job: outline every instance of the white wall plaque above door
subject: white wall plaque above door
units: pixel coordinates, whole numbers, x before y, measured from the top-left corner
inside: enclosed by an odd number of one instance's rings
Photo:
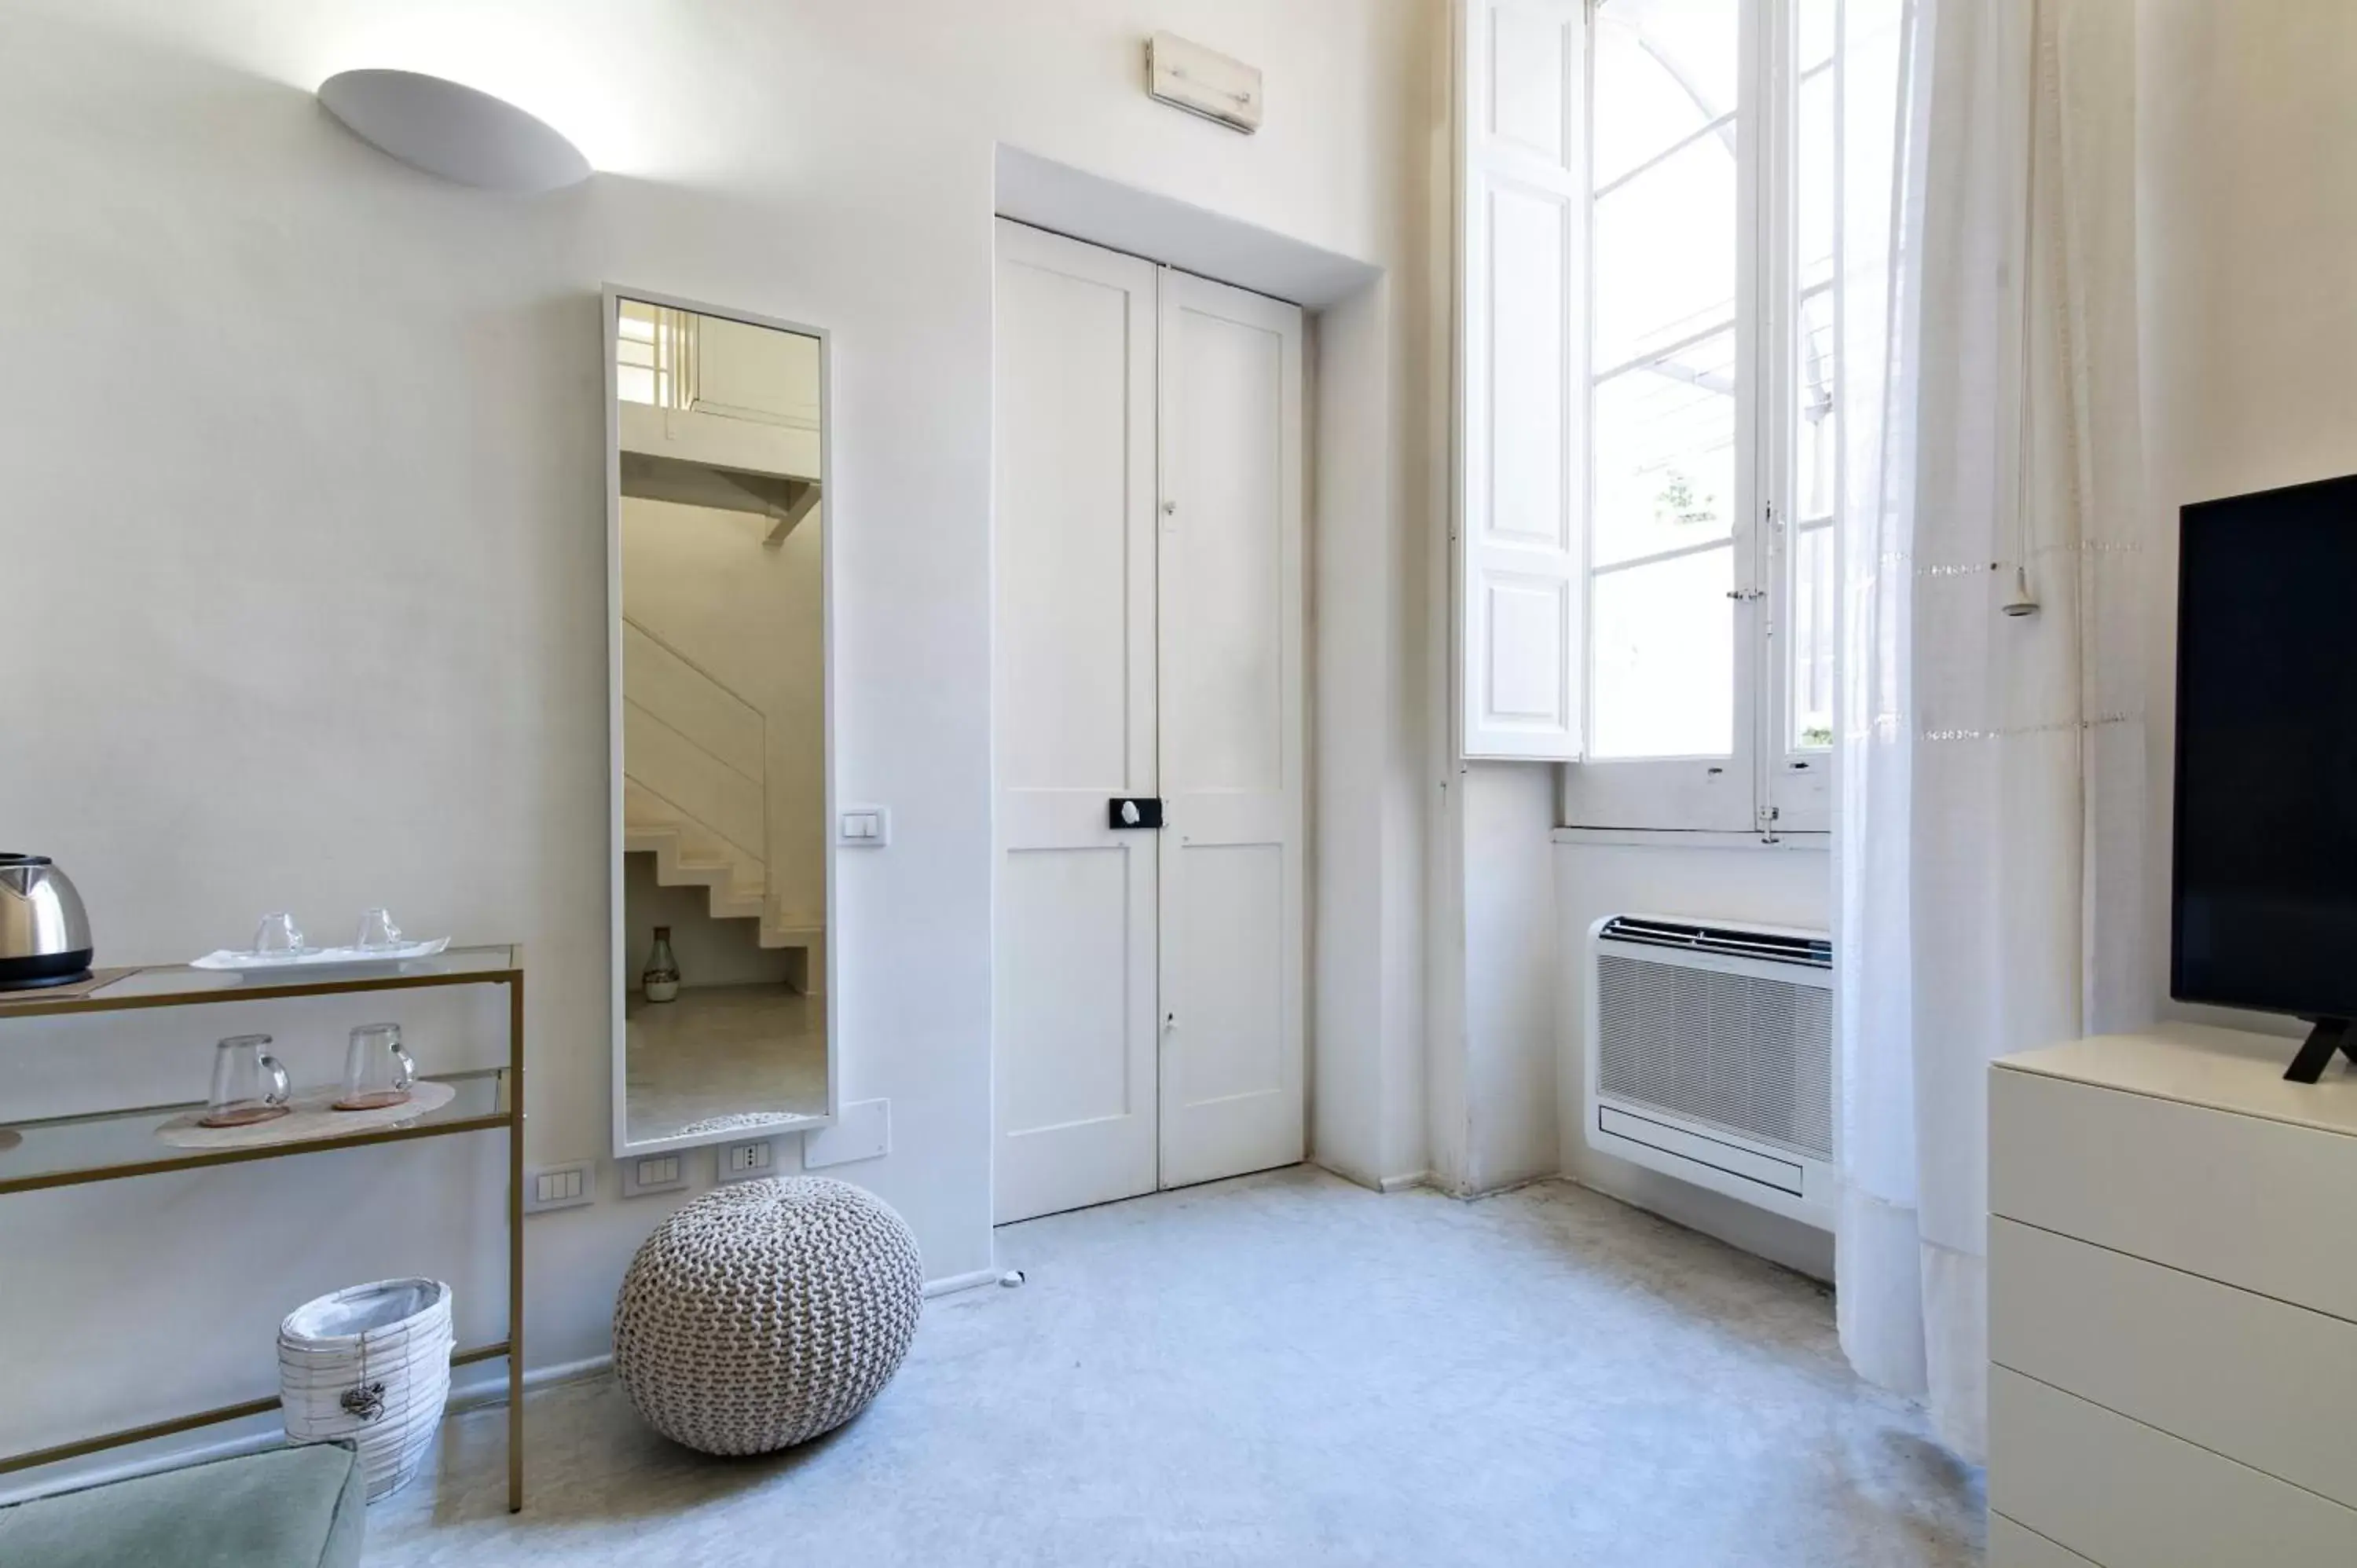
[[[1258,130],[1263,115],[1263,74],[1257,68],[1166,33],[1156,33],[1146,41],[1147,89],[1153,98],[1249,134]]]

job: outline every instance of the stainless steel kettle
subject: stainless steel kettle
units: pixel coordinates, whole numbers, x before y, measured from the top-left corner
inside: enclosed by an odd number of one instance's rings
[[[88,978],[94,947],[84,906],[70,879],[45,855],[0,853],[0,991],[63,984]]]

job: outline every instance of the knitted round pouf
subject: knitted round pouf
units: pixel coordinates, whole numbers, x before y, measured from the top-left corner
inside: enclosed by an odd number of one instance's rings
[[[715,1455],[759,1454],[806,1442],[850,1420],[879,1393],[907,1355],[921,1308],[921,1265],[914,1237],[891,1208],[861,1188],[830,1179],[800,1176],[720,1186],[674,1213],[640,1246],[627,1273],[616,1305],[614,1370],[632,1402],[651,1425],[683,1444]]]

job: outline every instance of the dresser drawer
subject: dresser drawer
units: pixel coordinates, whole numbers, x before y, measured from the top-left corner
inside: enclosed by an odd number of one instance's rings
[[[2199,1107],[2001,1067],[1990,1072],[1990,1200],[1992,1213],[2357,1322],[2357,1243],[2351,1240],[2347,1209],[2357,1187],[2357,1137]]]
[[[1990,1233],[1990,1352],[1993,1361],[2357,1509],[2357,1325],[2004,1219],[1995,1219]]]
[[[1991,1368],[1989,1507],[2068,1550],[2108,1568],[2344,1568],[2357,1562],[2357,1511],[2008,1369]]]
[[[1992,1513],[1988,1521],[1988,1568],[2100,1568],[2089,1560],[2069,1551],[2003,1516]]]

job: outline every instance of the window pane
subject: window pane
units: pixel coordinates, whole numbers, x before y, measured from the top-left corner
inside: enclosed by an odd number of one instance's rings
[[[1797,530],[1793,536],[1793,578],[1790,622],[1792,744],[1795,748],[1829,747],[1833,739],[1835,641],[1834,532],[1829,524]]]
[[[1735,336],[1728,331],[1648,365],[1609,377],[1594,393],[1592,561],[1600,565],[1727,538],[1733,527],[1735,498]]]
[[[1594,34],[1594,177],[1599,186],[1609,183],[1736,108],[1737,0],[1606,0],[1597,10]]]
[[[693,314],[632,300],[619,301],[616,345],[619,401],[673,408],[686,407],[688,389],[683,380],[695,331]]]
[[[617,337],[618,394],[622,401],[651,404],[658,402],[656,329],[653,307],[633,301],[619,301]]]
[[[1733,586],[1733,549],[1730,545],[1665,562],[1598,574],[1592,579],[1593,655],[1591,756],[1608,758],[1730,755],[1733,738],[1733,603],[1727,596]]]
[[[1798,46],[1797,52],[1799,65],[1804,70],[1829,59],[1835,48],[1839,0],[1798,0],[1797,14]]]
[[[1737,273],[1737,166],[1732,146],[1710,134],[1598,197],[1593,218],[1594,366],[1598,373],[1733,319]]]
[[[1697,110],[1697,124],[1735,110],[1739,73],[1739,0],[1600,0],[1595,8],[1598,91],[1600,96],[1616,73],[1607,71],[1608,63],[1624,63],[1633,57],[1626,51],[1639,50],[1658,63]]]
[[[1834,115],[1836,72],[1829,66],[1803,80],[1798,94],[1795,149],[1797,280],[1803,290],[1821,284],[1832,276],[1835,239],[1834,213],[1837,169]]]
[[[1592,481],[1589,756],[1605,758],[1732,755],[1734,741],[1734,612],[1737,435],[1738,142],[1741,118],[1740,0],[1601,0],[1596,11],[1591,143],[1593,165],[1590,446]],[[1680,550],[1693,553],[1641,564],[1620,564]]]
[[[1835,640],[1834,534],[1829,523],[1836,506],[1838,430],[1837,359],[1834,336],[1838,284],[1835,274],[1835,216],[1842,189],[1835,114],[1840,71],[1833,58],[1837,46],[1835,0],[1801,0],[1798,12],[1800,74],[1794,108],[1794,298],[1792,302],[1792,489],[1789,539],[1789,607],[1784,620],[1789,746],[1799,750],[1832,744]]]
[[[1803,523],[1830,517],[1834,510],[1838,418],[1834,382],[1833,292],[1829,288],[1803,297],[1796,317],[1793,488],[1793,520]]]

